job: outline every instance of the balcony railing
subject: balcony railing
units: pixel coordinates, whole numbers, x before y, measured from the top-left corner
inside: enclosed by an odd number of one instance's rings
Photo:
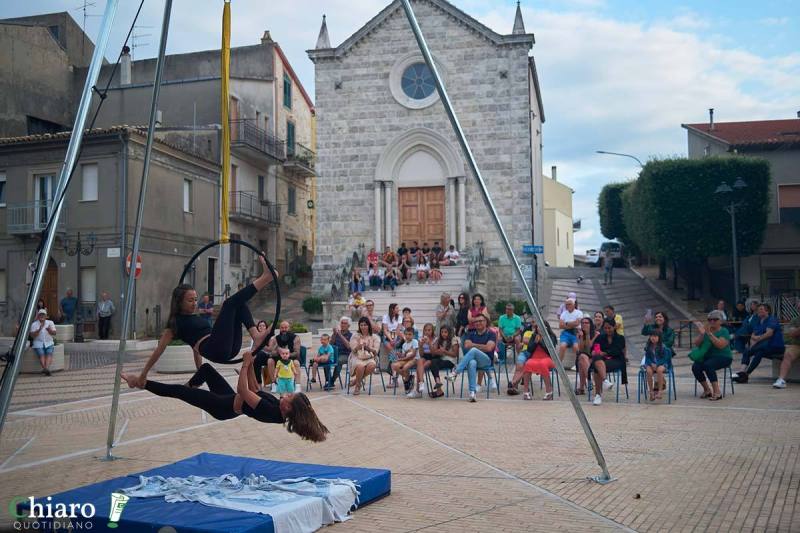
[[[287,145],[287,165],[291,166],[301,171],[301,173],[311,176],[315,174],[316,153],[299,143],[296,143]]]
[[[7,230],[8,234],[32,234],[40,232],[46,228],[47,224],[48,218],[53,210],[53,201],[35,201],[31,202],[12,204],[8,204],[6,208],[7,214]],[[65,231],[67,211],[63,209],[56,232],[62,233]]]
[[[241,191],[231,191],[230,196],[229,211],[232,218],[241,218],[257,222],[275,225],[280,225],[280,206],[274,203],[261,200],[253,193]]]
[[[286,158],[286,147],[285,142],[270,134],[258,127],[255,119],[237,119],[230,121],[231,141],[232,146],[245,146],[254,149],[279,161],[284,161]]]

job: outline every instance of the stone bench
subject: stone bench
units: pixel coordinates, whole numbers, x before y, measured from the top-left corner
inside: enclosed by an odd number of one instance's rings
[[[41,373],[42,368],[39,362],[39,357],[32,348],[28,347],[22,354],[22,364],[21,373],[28,374],[36,374]],[[53,372],[61,371],[65,369],[65,365],[64,344],[57,344],[54,349],[52,363],[49,368]]]

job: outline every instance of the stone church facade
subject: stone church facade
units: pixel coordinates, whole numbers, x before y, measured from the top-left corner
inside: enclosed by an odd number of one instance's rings
[[[512,292],[511,269],[476,183],[467,166],[400,3],[395,0],[339,46],[331,47],[325,18],[316,48],[307,52],[315,65],[318,158],[317,221],[313,290],[325,295],[344,262],[361,244],[381,250],[385,245],[397,249],[401,242],[438,242],[465,250],[480,240],[489,265],[489,291],[495,298]],[[519,4],[512,34],[500,35],[444,0],[414,0],[413,7],[502,222],[517,254],[525,243],[541,243],[541,126],[544,119],[538,80],[531,51],[535,36],[525,32]]]

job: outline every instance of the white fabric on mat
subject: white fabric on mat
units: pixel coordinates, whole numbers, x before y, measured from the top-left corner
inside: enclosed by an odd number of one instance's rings
[[[170,503],[187,501],[198,502],[209,506],[268,515],[272,517],[276,533],[300,533],[313,532],[325,525],[348,520],[350,508],[358,504],[358,490],[355,481],[344,479],[319,479],[308,477],[271,481],[263,476],[250,475],[242,480],[230,473],[215,477],[190,476],[186,477],[140,476],[140,484],[120,491],[132,497],[163,497]]]

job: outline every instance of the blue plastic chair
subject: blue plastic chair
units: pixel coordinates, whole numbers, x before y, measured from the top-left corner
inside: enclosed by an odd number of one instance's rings
[[[671,364],[667,367],[666,380],[668,395],[668,403],[671,404],[673,397],[677,400],[676,384],[675,379],[673,366]],[[644,392],[646,398],[647,393],[646,372],[645,367],[640,367],[637,379],[637,403],[641,403],[641,396]]]
[[[622,370],[617,370],[615,371],[606,371],[607,377],[614,376],[616,393],[616,402],[619,403],[621,380]],[[587,395],[588,401],[592,401],[592,396],[593,382],[592,377],[593,371],[591,367],[589,369],[587,383]],[[625,393],[626,399],[629,399],[629,395],[628,384],[625,384]]]
[[[319,370],[323,368],[323,372],[326,376],[335,369],[338,360],[339,352],[338,346],[332,344],[334,352],[328,363],[318,365],[316,373],[314,377],[318,383],[321,390],[324,386],[323,383],[320,379]],[[313,364],[309,364],[305,367],[307,376],[306,391],[310,391],[313,388],[310,377],[310,369]],[[340,387],[343,387],[342,381],[340,372],[339,379]],[[324,372],[326,370],[329,372]]]
[[[726,380],[730,380],[731,394],[735,394],[734,387],[734,383],[732,380],[732,369],[730,365],[722,369],[723,375],[722,397],[724,398],[726,394]],[[697,396],[697,387],[698,383],[695,378],[694,389],[694,396]]]

